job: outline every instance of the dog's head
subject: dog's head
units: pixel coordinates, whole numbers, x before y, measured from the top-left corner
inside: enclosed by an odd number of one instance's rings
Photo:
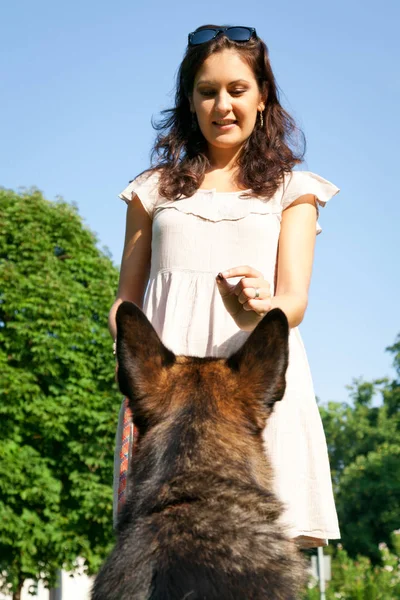
[[[219,459],[233,460],[243,466],[252,462],[249,453],[262,452],[262,431],[276,401],[282,400],[285,389],[285,375],[288,363],[288,322],[283,312],[278,309],[271,310],[257,326],[240,349],[226,359],[178,356],[164,346],[153,327],[140,309],[131,302],[123,302],[117,310],[117,338],[118,380],[121,392],[129,398],[135,423],[139,431],[139,438],[155,444],[161,454],[168,455],[170,464],[179,458],[180,464],[206,460],[211,461],[210,454],[215,452]]]

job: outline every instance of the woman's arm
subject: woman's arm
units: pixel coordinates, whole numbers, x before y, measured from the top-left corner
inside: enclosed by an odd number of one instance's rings
[[[317,212],[315,195],[308,194],[300,197],[282,212],[281,232],[279,240],[277,270],[277,283],[274,297],[271,300],[271,308],[279,307],[284,311],[288,319],[290,327],[295,327],[300,324],[303,319],[308,302],[308,292],[311,278],[316,234],[316,222]]]
[[[284,311],[288,319],[290,328],[296,327],[303,319],[308,300],[308,290],[311,276],[316,232],[316,199],[314,195],[308,194],[300,197],[283,211],[279,241],[277,265],[277,283],[274,298],[270,294],[270,282],[266,281],[261,273],[249,265],[245,266],[234,267],[217,275],[216,280],[219,291],[225,307],[240,328],[245,331],[252,331],[269,310],[278,307]],[[228,279],[233,277],[242,277],[236,285],[229,284]],[[257,298],[253,295],[256,289],[260,292]]]
[[[111,308],[109,314],[108,323],[110,334],[114,340],[116,336],[116,325],[115,318],[118,307],[124,300],[132,301],[142,308],[144,295],[150,271],[151,249],[152,221],[143,206],[138,196],[134,195],[128,205],[127,209],[125,239],[124,247],[121,265],[118,290],[116,299]]]

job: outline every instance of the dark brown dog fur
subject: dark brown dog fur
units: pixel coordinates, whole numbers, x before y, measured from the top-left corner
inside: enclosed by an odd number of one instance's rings
[[[272,492],[272,474],[263,447],[262,432],[275,403],[283,397],[288,359],[288,322],[280,309],[271,310],[251,334],[241,349],[227,359],[176,356],[164,346],[146,317],[134,304],[123,302],[117,312],[117,354],[119,365],[118,375],[121,392],[129,398],[139,436],[138,447],[132,458],[130,472],[131,490],[118,521],[116,545],[95,581],[91,600],[294,600],[304,581],[304,564],[292,541],[287,538],[277,522],[283,508]]]

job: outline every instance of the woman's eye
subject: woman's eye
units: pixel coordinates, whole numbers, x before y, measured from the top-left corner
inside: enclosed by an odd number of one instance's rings
[[[204,97],[210,97],[215,95],[217,93],[213,90],[203,90],[199,93]],[[238,96],[247,91],[243,89],[238,89],[236,90],[232,90],[230,93],[229,91],[230,95],[234,96]]]

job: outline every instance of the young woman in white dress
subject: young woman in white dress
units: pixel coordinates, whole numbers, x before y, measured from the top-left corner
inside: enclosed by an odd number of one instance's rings
[[[175,107],[165,112],[154,150],[154,166],[131,182],[119,196],[128,203],[125,242],[117,298],[110,311],[109,324],[111,335],[116,336],[115,312],[123,300],[133,301],[143,309],[165,345],[177,354],[227,356],[238,348],[270,308],[279,307],[286,313],[290,327],[290,354],[285,397],[276,406],[264,432],[265,446],[275,471],[275,491],[286,507],[282,519],[288,532],[301,547],[316,547],[340,536],[332,489],[327,448],[306,355],[298,328],[306,311],[316,235],[321,230],[317,221],[318,209],[340,190],[333,184],[314,173],[292,169],[303,159],[303,150],[292,143],[293,138],[303,140],[291,117],[281,106],[266,46],[253,28],[202,26],[190,35],[187,50],[178,74]],[[118,509],[118,488],[122,461],[126,475],[126,449],[121,452],[124,415],[126,432],[129,415],[123,403],[118,427],[115,467],[114,520]],[[125,486],[120,489],[119,503],[124,502]],[[134,435],[131,426],[129,439],[131,452]]]

